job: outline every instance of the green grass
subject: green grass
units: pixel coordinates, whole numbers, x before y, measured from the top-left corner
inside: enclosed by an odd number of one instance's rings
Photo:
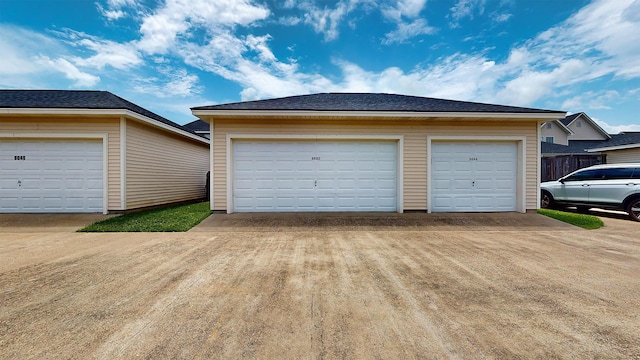
[[[538,209],[537,213],[543,215],[589,230],[593,229],[597,229],[603,226],[604,224],[601,219],[595,216],[583,214],[579,214],[555,210],[545,209]]]
[[[78,231],[83,232],[182,232],[190,229],[206,218],[211,214],[209,202],[203,202],[199,203],[174,206],[166,208],[144,211],[122,215],[97,222]]]

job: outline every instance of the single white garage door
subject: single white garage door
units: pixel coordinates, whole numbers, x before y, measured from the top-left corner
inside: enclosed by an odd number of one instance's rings
[[[432,142],[431,191],[432,202],[430,211],[437,212],[488,212],[515,211],[517,206],[517,143],[513,142],[437,142]]]
[[[397,211],[397,141],[328,141],[234,140],[233,145],[233,209],[237,212],[284,212]]]
[[[60,212],[103,212],[103,148],[102,141],[78,140],[25,140],[1,139],[0,144],[0,212],[5,213]]]

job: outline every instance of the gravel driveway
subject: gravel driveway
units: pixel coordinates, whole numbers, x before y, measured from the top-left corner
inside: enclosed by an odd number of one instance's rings
[[[392,220],[386,218],[348,219],[330,216],[296,219],[262,216],[254,219],[215,214],[191,233],[111,234],[0,232],[0,358],[101,358],[203,358],[308,358],[406,358],[640,358],[640,224],[608,218],[604,229],[583,231],[535,214],[508,214],[466,217],[407,214]]]

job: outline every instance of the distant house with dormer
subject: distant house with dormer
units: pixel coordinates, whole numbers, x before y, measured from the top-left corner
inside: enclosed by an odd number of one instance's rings
[[[606,163],[619,163],[640,162],[640,132],[622,132],[618,134],[609,134],[585,113],[581,112],[569,115],[564,118],[543,123],[540,130],[541,150],[542,161],[541,163],[542,181],[557,179],[575,170],[592,165]]]

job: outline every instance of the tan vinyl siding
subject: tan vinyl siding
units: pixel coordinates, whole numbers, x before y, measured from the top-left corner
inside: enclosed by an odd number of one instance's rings
[[[570,141],[577,140],[606,140],[607,137],[594,128],[590,123],[590,122],[581,117],[575,120],[567,127],[574,132],[569,138]],[[577,127],[578,121],[581,121],[581,127]]]
[[[142,124],[134,120],[126,119],[126,209],[132,209],[169,203],[203,198],[206,173],[209,168],[209,148],[208,144],[198,142],[171,134],[166,131]]]
[[[628,149],[611,151],[603,152],[607,155],[606,162],[609,163],[640,163],[640,148],[634,148],[632,149]]]
[[[121,210],[120,185],[120,145],[119,118],[113,117],[109,118],[101,117],[69,116],[57,116],[53,117],[49,116],[2,116],[0,119],[0,133],[9,133],[22,134],[26,133],[37,134],[54,134],[58,135],[73,134],[81,134],[98,135],[107,134],[108,138],[107,169],[107,186],[108,210]]]
[[[348,119],[324,120],[299,120],[281,119],[255,120],[233,120],[215,119],[214,124],[215,128],[213,141],[214,147],[214,210],[226,210],[227,190],[226,156],[227,134],[286,135],[352,135],[364,138],[368,135],[385,135],[404,136],[403,161],[403,204],[404,210],[427,210],[427,136],[526,136],[527,167],[526,171],[526,209],[536,209],[537,202],[538,142],[537,128],[539,123],[534,120],[524,121],[505,119],[493,121],[435,120],[430,119],[420,120],[354,120]]]

